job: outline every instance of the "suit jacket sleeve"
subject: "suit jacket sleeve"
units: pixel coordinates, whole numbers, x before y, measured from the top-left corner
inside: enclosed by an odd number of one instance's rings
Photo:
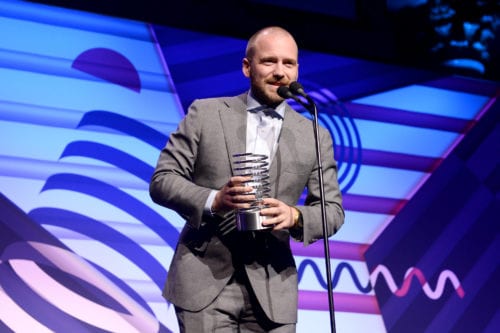
[[[223,166],[207,165],[202,164],[221,159],[226,160],[226,154],[220,155],[226,149],[219,149],[225,144],[220,123],[216,121],[217,115],[217,107],[206,101],[196,100],[190,107],[185,118],[180,122],[177,130],[170,135],[169,140],[165,148],[161,151],[154,174],[150,183],[150,195],[154,202],[176,211],[194,228],[198,229],[201,223],[205,204],[211,190],[220,188],[223,184],[219,180],[227,178],[228,170],[220,170]],[[209,170],[218,170],[227,176],[224,177],[212,177]],[[211,136],[211,142],[207,145],[201,138],[202,134]],[[203,178],[201,174],[200,168],[203,168]],[[213,132],[207,134],[207,130]]]
[[[292,183],[285,178],[289,172],[294,179],[305,179],[305,184],[301,184],[302,190],[306,187],[306,197],[303,205],[296,207],[301,211],[303,219],[303,230],[291,232],[291,236],[306,245],[323,238],[323,232],[320,193],[318,167],[315,147],[314,132],[311,120],[307,119],[299,114],[292,112],[287,120],[285,116],[286,125],[282,131],[281,154],[287,156],[295,156],[281,171],[282,184]],[[344,221],[344,211],[342,207],[342,196],[339,186],[337,175],[337,163],[334,157],[333,143],[330,133],[324,128],[320,126],[319,131],[320,148],[322,163],[327,229],[328,236],[333,235],[342,225]],[[285,187],[279,193],[285,199],[292,191]],[[284,201],[289,204],[295,205],[298,198],[292,197]]]
[[[320,133],[323,176],[325,204],[328,234],[330,236],[337,232],[344,222],[344,211],[342,207],[342,197],[337,178],[337,164],[333,154],[333,145],[331,137],[325,129],[321,129]],[[305,246],[323,237],[323,228],[322,224],[320,195],[319,180],[316,169],[311,176],[307,185],[307,194],[304,202],[305,206],[299,208],[302,214],[304,227],[303,232],[303,240]]]

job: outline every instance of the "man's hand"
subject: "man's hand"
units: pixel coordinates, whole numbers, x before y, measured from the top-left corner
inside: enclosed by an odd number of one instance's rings
[[[250,202],[254,200],[255,196],[250,192],[253,190],[251,186],[246,186],[245,183],[251,180],[251,176],[234,176],[219,190],[215,197],[212,207],[212,211],[216,213],[219,212],[226,212],[234,209],[249,208],[250,206]]]
[[[281,201],[273,198],[267,198],[263,199],[263,203],[269,207],[261,210],[261,215],[268,217],[262,223],[264,226],[273,225],[273,230],[278,230],[287,229],[295,227],[296,223],[296,215],[299,212],[296,212],[296,208],[289,206]]]

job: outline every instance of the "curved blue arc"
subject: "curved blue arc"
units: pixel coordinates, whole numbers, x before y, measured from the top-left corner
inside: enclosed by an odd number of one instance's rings
[[[339,280],[343,270],[346,269],[349,273],[356,287],[359,291],[363,293],[369,293],[372,289],[369,282],[367,286],[363,286],[359,280],[353,268],[347,262],[342,262],[336,267],[334,275],[332,279],[332,287],[335,288]],[[300,283],[304,272],[307,267],[311,267],[317,280],[322,287],[326,290],[328,288],[327,284],[315,262],[310,259],[304,259],[300,264],[298,268],[298,279]]]
[[[77,127],[80,127],[90,125],[106,127],[119,131],[143,141],[158,149],[162,149],[168,139],[168,136],[134,119],[115,113],[107,111],[96,110],[92,111],[89,111],[85,113]]]
[[[357,127],[353,119],[350,115],[347,109],[343,103],[339,102],[338,104],[343,112],[348,115],[346,117],[349,121],[354,132],[355,139],[357,144],[356,147],[352,146],[352,150],[357,149],[357,160],[353,160],[356,166],[354,173],[349,182],[345,185],[344,190],[346,192],[353,185],[357,178],[359,174],[362,164],[362,156],[363,158],[362,149],[362,144],[360,135]]]
[[[338,117],[342,125],[346,137],[348,142],[347,151],[347,157],[344,157],[347,163],[347,167],[340,176],[338,181],[342,183],[343,191],[346,193],[356,180],[360,170],[361,166],[361,157],[362,151],[360,139],[359,134],[353,120],[349,115],[346,116],[340,112]],[[347,124],[346,119],[350,122],[353,129],[355,133],[351,133]],[[354,168],[354,172],[348,180],[345,185],[344,182],[350,174],[352,168]],[[355,159],[355,153],[358,156]],[[353,142],[356,141],[356,144]]]
[[[338,115],[337,117],[342,125],[342,127],[344,130],[345,136],[347,139],[349,149],[348,150],[348,155],[347,160],[349,167],[351,167],[354,161],[353,154],[354,145],[352,136],[346,123],[344,115]]]
[[[333,138],[334,138],[338,137],[339,141],[338,143],[334,141],[334,148],[337,147],[345,147],[344,137],[343,136],[339,126],[335,120],[335,118],[328,115],[325,115],[320,113],[319,115],[318,113],[318,120],[330,133],[332,137]],[[343,153],[343,149],[340,156],[335,156],[338,162],[340,168],[340,164],[344,162]],[[335,133],[339,133],[336,136]]]
[[[7,262],[0,263],[0,284],[4,292],[12,298],[18,306],[27,311],[34,319],[54,332],[56,331],[82,333],[91,332],[101,332],[106,332],[87,323],[69,315],[38,294],[30,287],[15,273]],[[76,281],[66,281],[65,286],[77,283]],[[27,257],[26,260],[33,260]]]
[[[148,275],[157,285],[161,290],[164,279],[168,273],[161,264],[143,248],[128,237],[114,229],[92,218],[73,212],[61,209],[49,207],[33,209],[28,215],[41,224],[63,227],[80,233],[109,246],[125,257],[129,259]]]
[[[359,139],[356,146],[354,143],[353,135],[351,133],[344,117],[345,116],[333,116],[333,114],[319,114],[319,117],[324,125],[330,132],[333,137],[335,133],[333,131],[332,126],[337,131],[340,141],[340,145],[338,145],[340,154],[335,157],[338,163],[338,170],[345,163],[346,167],[339,176],[338,180],[342,187],[342,192],[346,193],[356,180],[361,167],[361,149]],[[347,117],[354,129],[355,125],[350,117]],[[354,133],[354,138],[359,137],[359,133]],[[342,127],[337,123],[336,118],[338,118]],[[351,175],[351,171],[354,167],[354,171]],[[356,153],[357,158],[354,157]]]
[[[175,248],[179,234],[179,232],[160,215],[139,200],[129,195],[123,191],[115,187],[101,181],[88,177],[75,174],[61,173],[49,177],[41,191],[53,189],[60,189],[78,192],[89,195],[109,203],[133,216],[156,233],[161,238],[171,247]]]
[[[335,158],[338,164],[339,171],[345,162],[346,166],[338,176],[338,180],[343,193],[347,192],[353,185],[359,174],[361,167],[362,149],[360,135],[354,120],[343,103],[337,99],[335,95],[326,88],[312,81],[307,81],[307,85],[312,87],[315,93],[310,95],[318,106],[326,111],[324,112],[318,112],[318,117],[330,132],[333,138],[338,138],[340,145],[337,145],[334,141],[334,148],[336,153]],[[348,126],[348,121],[351,126]]]
[[[61,285],[84,298],[117,312],[132,314],[120,302],[104,291],[78,275],[79,271],[69,272],[62,270],[49,258],[43,255],[43,251],[40,253],[28,243],[18,243],[14,245],[17,252],[8,254],[9,260],[16,259],[20,259],[34,262],[47,274]],[[72,252],[71,250],[59,247],[62,250]],[[80,260],[70,258],[69,261]],[[58,245],[48,244],[54,247]]]
[[[127,153],[107,145],[88,141],[74,141],[67,145],[61,155],[61,157],[74,156],[80,156],[92,158],[109,163],[121,169],[125,170],[141,179],[147,183],[149,183],[151,176],[155,169],[141,160]]]
[[[344,143],[344,137],[348,141],[347,148],[342,150],[342,154],[338,157],[339,169],[344,162],[347,163],[347,167],[339,177],[339,181],[342,185],[342,191],[347,192],[357,179],[361,168],[362,160],[362,149],[360,136],[357,127],[345,106],[341,102],[337,102],[332,105],[325,107],[329,114],[320,114],[320,119],[321,117],[326,124],[330,120],[338,131],[342,143]],[[340,128],[334,118],[338,118],[342,126],[343,132]],[[348,121],[352,128],[352,132],[347,124]],[[332,132],[331,126],[326,126],[331,132]],[[347,152],[347,156],[343,153],[345,149]],[[354,172],[351,175],[351,171],[354,166]]]
[[[351,145],[347,146],[345,140],[346,139],[340,127],[334,117],[329,115],[323,114],[319,114],[318,116],[322,123],[328,130],[333,137],[335,137],[334,128],[338,134],[338,137],[341,143],[336,147],[339,147],[340,155],[335,157],[338,164],[338,169],[340,170],[342,165],[346,162],[347,166],[346,169],[340,174],[338,176],[338,180],[341,184],[348,174],[351,164],[346,155],[346,151],[351,149]],[[348,136],[347,140],[351,144],[350,139]]]

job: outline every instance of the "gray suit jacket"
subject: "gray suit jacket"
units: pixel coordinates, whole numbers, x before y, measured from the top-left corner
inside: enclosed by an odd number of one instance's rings
[[[297,319],[298,287],[296,266],[290,248],[290,232],[286,230],[278,231],[240,232],[235,229],[234,213],[223,217],[204,214],[204,206],[211,190],[221,188],[233,174],[232,165],[232,154],[245,152],[246,136],[246,93],[239,96],[196,100],[192,104],[177,130],[171,134],[168,143],[161,153],[150,186],[151,197],[156,203],[175,210],[186,219],[169,271],[164,291],[164,298],[176,305],[190,311],[200,311],[214,300],[239,266],[244,268],[259,302],[268,317],[276,323],[295,323]],[[308,244],[322,238],[321,214],[314,135],[312,122],[295,111],[287,104],[277,151],[270,168],[272,188],[270,195],[290,205],[296,205],[306,187],[308,191],[304,206],[299,206],[304,222],[303,231],[292,236],[298,240]],[[320,128],[320,136],[328,229],[329,235],[337,231],[344,221],[344,214],[337,179],[337,166],[333,156],[333,148],[331,136],[324,128]]]

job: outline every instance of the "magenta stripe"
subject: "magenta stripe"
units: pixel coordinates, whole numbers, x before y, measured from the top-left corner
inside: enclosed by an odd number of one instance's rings
[[[373,150],[363,149],[362,154],[362,161],[363,165],[373,165],[385,167],[403,169],[419,171],[429,173],[433,172],[438,167],[443,160],[440,158],[432,158],[407,154]]]
[[[360,295],[344,293],[333,293],[335,311],[372,314],[380,314],[380,310],[376,298],[371,295]],[[299,291],[299,309],[310,310],[329,311],[328,292],[310,291]]]
[[[337,259],[364,261],[364,254],[370,245],[364,244],[335,241],[329,241],[330,258]],[[323,241],[319,241],[304,247],[302,243],[292,241],[290,244],[294,255],[301,256],[324,258],[324,250]]]
[[[391,215],[396,215],[402,208],[407,202],[407,200],[403,199],[384,198],[380,197],[367,196],[350,194],[347,193],[343,195],[343,203],[344,209],[348,210],[372,213],[386,214]]]
[[[346,210],[356,211],[370,213],[376,213],[390,215],[396,215],[402,208],[406,204],[408,200],[404,199],[398,199],[378,197],[351,194],[345,193],[347,194],[343,194],[343,208]],[[305,199],[305,191],[301,196],[301,200],[304,201]]]
[[[443,159],[400,153],[378,150],[362,149],[362,152],[360,156],[354,154],[352,162],[355,163],[361,163],[364,165],[373,165],[392,168],[412,170],[429,173],[435,170],[439,166]],[[337,146],[336,149],[348,151],[349,147],[341,146]],[[363,157],[361,159],[357,157]]]
[[[389,108],[355,103],[345,103],[345,105],[352,117],[362,119],[399,124],[417,127],[429,128],[453,132],[462,133],[466,131],[475,122],[462,119],[441,116],[422,113]]]

